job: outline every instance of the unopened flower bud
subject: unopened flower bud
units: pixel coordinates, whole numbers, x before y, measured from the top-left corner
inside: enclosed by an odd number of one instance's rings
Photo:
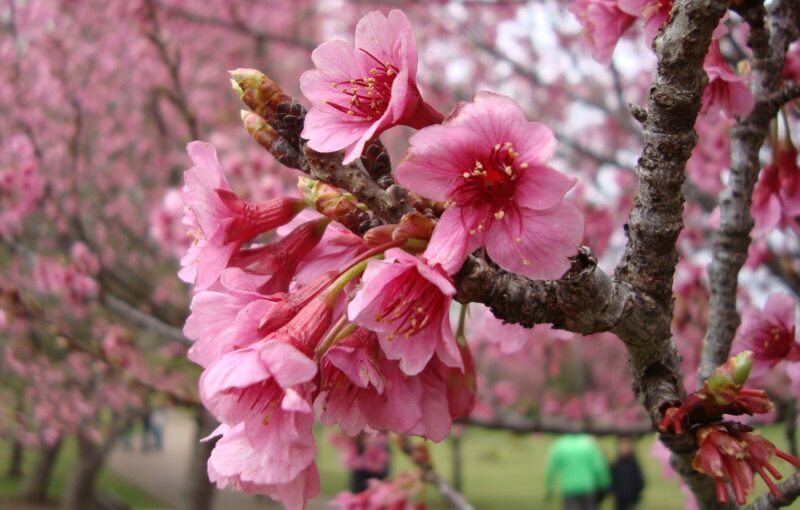
[[[316,180],[304,177],[300,177],[298,183],[298,187],[303,197],[309,205],[313,206],[317,211],[329,218],[336,220],[350,228],[357,224],[358,204],[355,198],[351,193],[342,191],[337,188]]]

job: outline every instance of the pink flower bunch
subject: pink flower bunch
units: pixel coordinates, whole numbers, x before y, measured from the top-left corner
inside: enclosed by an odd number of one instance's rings
[[[426,506],[424,502],[416,500],[420,499],[423,486],[418,474],[408,473],[402,473],[389,481],[384,481],[375,479],[369,480],[369,487],[363,492],[356,494],[348,492],[341,493],[330,502],[332,506],[341,510],[425,510]]]
[[[638,18],[643,20],[647,43],[651,45],[659,28],[668,21],[673,0],[575,0],[567,7],[577,18],[583,29],[583,35],[592,52],[592,56],[599,62],[606,64],[610,62],[615,47],[619,39],[633,24]]]
[[[408,156],[395,172],[396,181],[418,195],[407,202],[427,204],[393,223],[367,228],[372,219],[365,205],[331,185],[301,177],[298,187],[302,198],[279,197],[258,203],[245,200],[234,194],[211,145],[195,141],[187,147],[194,166],[186,172],[183,199],[188,213],[183,220],[196,239],[182,262],[181,276],[196,286],[184,332],[194,343],[187,356],[204,368],[200,381],[200,398],[207,409],[222,423],[214,435],[221,435],[208,462],[209,477],[219,485],[269,495],[291,509],[301,509],[319,490],[313,422],[339,426],[346,435],[388,431],[440,441],[449,434],[454,419],[470,414],[478,381],[462,323],[455,334],[449,318],[456,290],[453,277],[470,254],[479,249],[501,267],[533,278],[554,279],[568,270],[583,234],[583,216],[565,197],[576,181],[547,165],[556,150],[553,132],[542,124],[528,121],[519,106],[509,97],[481,91],[471,103],[458,105],[446,120],[423,102],[415,84],[417,56],[412,29],[401,11],[391,11],[388,17],[374,11],[361,19],[356,30],[355,49],[342,42],[325,42],[312,55],[316,68],[301,76],[301,89],[313,103],[302,124],[307,148],[327,153],[345,149],[344,163],[353,162],[382,131],[400,123],[420,129],[412,138]],[[288,105],[273,82],[261,78],[258,92],[245,86],[250,119]],[[405,508],[392,501],[376,503],[375,508]],[[437,223],[433,211],[445,211]]]
[[[770,477],[778,480],[782,478],[781,473],[770,463],[774,456],[791,463],[795,468],[800,467],[800,460],[778,449],[768,440],[757,433],[753,433],[751,427],[733,422],[723,422],[719,424],[700,427],[695,431],[699,444],[699,448],[692,465],[697,470],[714,478],[717,498],[721,503],[727,503],[729,495],[725,485],[731,486],[737,504],[744,505],[748,495],[754,488],[755,473],[759,475],[777,499],[783,495]]]
[[[44,194],[45,184],[44,178],[38,173],[36,168],[32,163],[27,165],[0,170],[0,235],[7,236],[18,233],[26,218],[36,210],[39,201]]]
[[[402,250],[410,233],[430,234],[401,222],[397,237],[369,249],[364,240],[325,216],[311,210],[295,216],[300,204],[320,206],[319,196],[291,200],[291,213],[269,214],[266,209],[285,207],[274,199],[271,206],[247,203],[232,194],[211,146],[197,142],[188,147],[196,166],[186,173],[185,199],[193,225],[201,226],[200,257],[195,269],[196,290],[184,331],[194,342],[188,357],[205,368],[200,380],[200,400],[222,423],[214,435],[221,435],[208,462],[209,477],[218,485],[269,495],[291,509],[299,509],[320,490],[313,427],[315,415],[325,424],[337,424],[351,436],[369,430],[419,435],[438,441],[447,436],[454,418],[469,414],[475,396],[474,366],[467,347],[457,343],[450,324],[449,311],[455,289],[449,275],[440,266]],[[273,232],[271,242],[259,245],[254,239],[267,224]],[[216,263],[204,265],[203,258],[209,250]],[[319,189],[303,180],[301,190]],[[338,215],[339,208],[321,209]]]
[[[741,76],[732,71],[722,55],[718,40],[713,40],[704,61],[704,69],[708,76],[709,82],[704,91],[701,113],[705,115],[714,116],[721,110],[730,118],[743,116],[751,111],[755,103],[755,99],[745,83],[749,80],[746,76]]]
[[[336,433],[331,436],[330,443],[342,451],[340,458],[342,464],[350,470],[364,470],[374,473],[383,473],[388,472],[390,461],[388,439],[386,434],[377,433],[373,434],[362,433],[352,437],[340,433]]]

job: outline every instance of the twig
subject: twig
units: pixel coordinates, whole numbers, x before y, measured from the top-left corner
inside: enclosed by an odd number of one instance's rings
[[[746,510],[774,510],[791,505],[800,495],[800,472],[796,472],[782,483],[778,484],[778,488],[781,493],[779,498],[768,492],[757,499],[752,503],[743,508]]]
[[[407,436],[400,436],[399,441],[402,450],[416,466],[418,466],[422,472],[422,480],[436,487],[438,492],[449,504],[449,505],[457,510],[475,510],[471,503],[446,480],[439,475],[435,470],[426,455],[421,455],[413,450],[414,448]]]

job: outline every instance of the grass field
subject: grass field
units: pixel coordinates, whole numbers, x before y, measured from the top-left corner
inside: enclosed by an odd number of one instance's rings
[[[558,501],[544,502],[544,471],[549,447],[556,436],[536,435],[520,436],[505,432],[476,429],[467,429],[462,441],[463,469],[463,490],[469,501],[482,510],[555,510],[561,508]],[[638,458],[645,472],[647,483],[640,508],[648,510],[679,510],[684,508],[684,497],[677,481],[663,478],[661,465],[648,452],[654,440],[652,436],[642,439],[637,445]],[[333,494],[347,487],[348,476],[336,462],[338,453],[325,438],[320,441],[320,468],[324,494]],[[431,448],[434,463],[439,473],[449,478],[451,473],[450,444],[446,441]],[[785,440],[779,427],[770,427],[762,432],[780,448],[785,448]],[[401,471],[411,466],[402,453],[393,455],[393,472]],[[614,439],[600,439],[601,446],[611,456],[615,450]],[[777,460],[776,465],[785,475],[791,472],[790,465]],[[759,480],[755,494],[762,494],[767,490],[765,485]],[[610,510],[613,506],[609,497],[602,510]],[[436,503],[433,497],[434,508],[448,508]]]
[[[545,462],[554,436],[540,435],[521,436],[505,432],[470,428],[466,430],[462,442],[464,491],[469,500],[480,510],[555,510],[561,507],[557,501],[543,502],[544,493],[543,482]],[[655,438],[647,437],[638,442],[637,451],[647,479],[647,487],[640,508],[648,510],[678,510],[683,508],[683,495],[676,480],[663,479],[661,465],[647,453]],[[319,448],[319,465],[323,486],[323,494],[329,497],[348,487],[349,474],[338,461],[339,453],[328,441],[328,432],[321,429],[317,432]],[[112,492],[138,510],[150,508],[168,508],[164,504],[127,483],[109,470],[104,470],[98,484],[99,490]],[[76,453],[73,443],[68,443],[59,458],[50,490],[51,497],[55,500],[65,484]],[[45,507],[27,508],[9,500],[20,490],[20,483],[0,477],[0,510],[40,510]],[[439,473],[446,477],[451,475],[451,445],[447,440],[440,444],[431,446],[433,461]],[[396,473],[410,468],[410,462],[394,447],[392,471]],[[764,434],[780,447],[785,449],[785,441],[779,426],[763,429]],[[0,474],[6,469],[8,460],[8,444],[0,441]],[[448,507],[429,489],[430,509],[443,509]],[[614,450],[614,440],[602,439],[600,444],[610,456]],[[788,465],[777,460],[776,464],[786,475],[791,471]],[[762,494],[767,490],[760,480],[755,494]],[[607,500],[602,510],[611,510],[612,504]],[[26,460],[34,460],[30,454]]]

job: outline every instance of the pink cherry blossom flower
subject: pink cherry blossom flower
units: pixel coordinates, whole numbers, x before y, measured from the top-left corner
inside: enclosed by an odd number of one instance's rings
[[[213,146],[203,142],[192,142],[186,148],[195,166],[184,173],[185,183],[183,196],[189,217],[183,222],[196,228],[193,233],[197,241],[196,245],[181,262],[184,267],[178,275],[185,281],[195,283],[197,288],[202,290],[214,283],[231,258],[243,245],[259,235],[286,223],[305,206],[303,200],[281,197],[259,203],[246,202],[238,198],[232,191],[223,171]]]
[[[308,147],[321,152],[332,152],[345,149],[344,163],[348,164],[360,156],[366,144],[394,125],[406,125],[418,128],[442,121],[442,116],[423,101],[416,85],[417,53],[413,30],[404,12],[392,9],[388,17],[377,11],[369,13],[360,20],[356,28],[355,48],[340,40],[323,43],[311,53],[316,69],[307,71],[300,78],[301,89],[312,105],[306,116],[302,136],[309,140]]]
[[[800,82],[800,44],[794,44],[787,52],[785,57],[783,69],[781,75],[785,80],[788,80]]]
[[[617,5],[616,0],[575,0],[568,6],[568,10],[574,14],[583,27],[583,34],[591,50],[592,56],[599,62],[606,64],[610,62],[615,47],[620,37],[632,24],[637,18],[622,11]]]
[[[769,164],[763,168],[754,189],[751,208],[751,213],[755,221],[754,234],[769,234],[775,229],[790,226],[796,231],[800,231],[796,218],[800,213],[800,170],[797,163],[797,151],[792,145],[783,145],[778,146],[776,158]]]
[[[363,285],[349,305],[348,312],[349,319],[365,328],[376,332],[383,350],[389,360],[399,360],[401,369],[408,375],[415,375],[421,372],[435,352],[440,359],[449,366],[463,368],[463,362],[452,331],[449,318],[449,307],[456,289],[441,267],[429,265],[426,261],[395,248],[386,251],[384,261],[370,260],[362,279]]]
[[[370,479],[366,490],[356,494],[349,492],[341,492],[329,503],[335,508],[342,510],[424,510],[427,506],[422,502],[415,502],[416,499],[421,497],[423,485],[417,473],[403,473],[390,480]]]
[[[312,436],[313,418],[309,413],[295,413],[295,424],[301,424],[297,429],[300,433],[278,438],[287,441],[288,445],[275,445],[269,436],[275,426],[272,422],[264,426],[255,428],[252,434],[247,431],[244,424],[238,424],[232,427],[225,425],[220,426],[210,437],[222,435],[212,451],[208,463],[208,478],[221,489],[229,486],[253,494],[263,494],[283,503],[286,510],[303,510],[308,500],[318,495],[320,490],[320,480],[314,457],[316,450]],[[275,446],[285,446],[276,452]],[[292,476],[285,475],[292,472]]]
[[[617,0],[618,7],[627,14],[641,18],[645,21],[645,33],[647,44],[651,45],[660,27],[666,23],[669,19],[672,6],[672,0]]]
[[[428,261],[441,264],[448,273],[456,272],[470,252],[482,245],[495,262],[505,269],[538,279],[558,278],[570,267],[569,256],[574,254],[583,234],[583,219],[575,206],[564,200],[564,194],[575,184],[573,179],[547,166],[546,161],[555,153],[555,140],[551,130],[541,123],[528,122],[519,106],[509,97],[481,91],[472,103],[462,105],[441,125],[431,126],[415,134],[410,141],[409,157],[396,170],[397,182],[432,200],[447,202],[448,206],[435,229],[425,254]]]
[[[746,351],[753,351],[753,362],[752,373],[753,377],[758,377],[763,375],[778,363],[784,360],[795,362],[800,361],[800,346],[797,341],[795,326],[795,300],[787,294],[776,293],[769,296],[763,310],[750,310],[744,315],[743,322],[737,333],[737,352]]]
[[[722,171],[730,167],[730,153],[729,134],[730,128],[733,124],[732,120],[722,115],[713,116],[709,115],[698,116],[695,128],[698,134],[698,141],[686,166],[687,173],[692,182],[704,192],[716,195],[722,188]]]
[[[721,108],[729,117],[742,117],[751,111],[755,103],[755,99],[746,85],[748,78],[737,74],[731,70],[720,51],[719,41],[715,40],[711,44],[709,51],[704,61],[704,69],[708,75],[709,82],[704,91],[701,114],[714,116]]]
[[[296,227],[287,235],[272,243],[254,248],[242,250],[231,258],[228,268],[223,271],[228,272],[235,268],[241,268],[242,272],[250,275],[254,290],[264,294],[270,294],[287,291],[301,261],[315,248],[322,238],[330,220],[326,218],[319,218],[304,223]]]
[[[400,369],[397,361],[388,360],[379,348],[375,333],[362,328],[358,328],[327,351],[320,362],[320,392],[315,404],[322,422],[329,425],[338,424],[346,434],[354,435],[368,428],[379,431],[390,431],[407,435],[423,418],[421,404],[424,394],[420,378],[407,376]]]

